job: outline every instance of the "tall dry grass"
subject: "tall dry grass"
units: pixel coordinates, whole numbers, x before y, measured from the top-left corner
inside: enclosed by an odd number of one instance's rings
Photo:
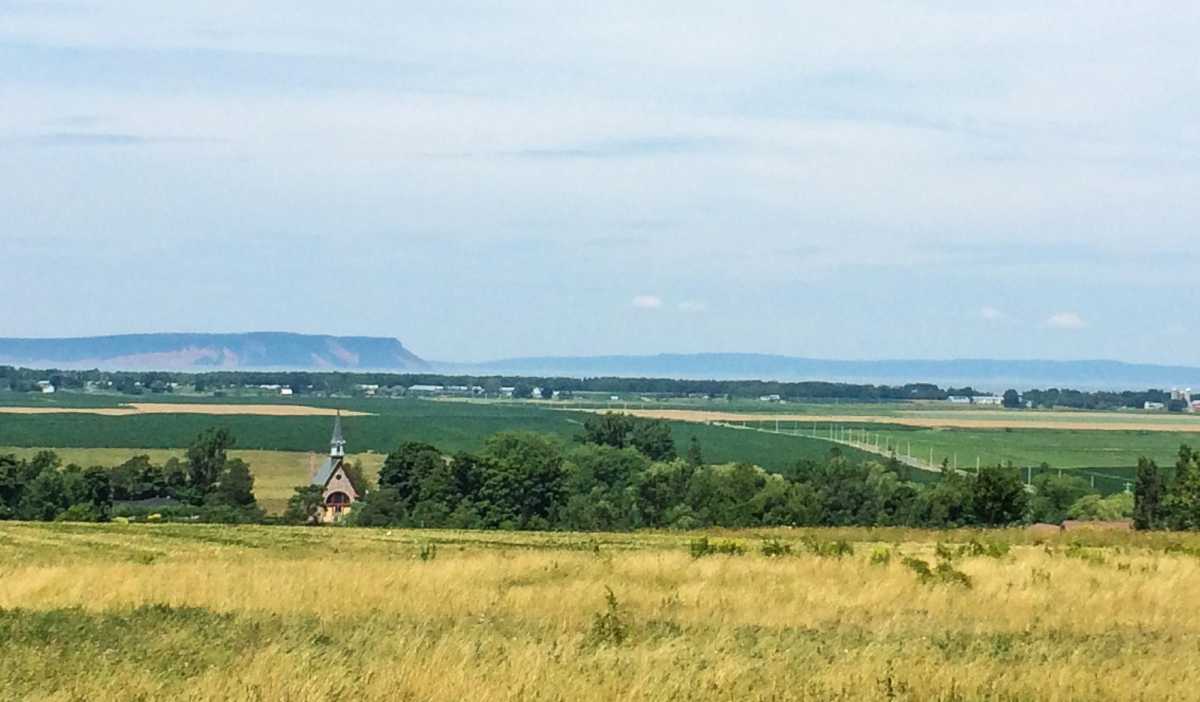
[[[0,525],[0,641],[0,685],[22,698],[599,700],[634,699],[1184,700],[1200,697],[1200,674],[1192,663],[1200,649],[1200,616],[1189,603],[1200,590],[1200,563],[1193,538],[1096,535],[1099,546],[1074,545],[1066,539],[1035,545],[1020,533],[960,534],[956,537],[1019,543],[1005,556],[957,556],[949,566],[969,576],[972,587],[923,581],[901,561],[907,556],[937,563],[937,533],[863,530],[709,534],[714,538],[739,540],[746,555],[691,558],[686,534],[575,535],[162,526]],[[854,554],[841,557],[815,555],[800,537],[854,540]],[[781,540],[793,553],[769,559],[757,551],[763,535]],[[596,624],[606,614],[620,623],[622,637]],[[606,587],[615,593],[616,609],[605,604]]]

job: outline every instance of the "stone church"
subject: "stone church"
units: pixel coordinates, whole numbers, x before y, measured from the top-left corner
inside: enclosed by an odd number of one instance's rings
[[[335,420],[329,456],[312,475],[311,484],[322,488],[322,501],[323,509],[319,520],[325,523],[333,523],[350,512],[351,505],[361,497],[360,486],[356,486],[346,469],[345,448],[346,443],[343,436],[340,411]]]

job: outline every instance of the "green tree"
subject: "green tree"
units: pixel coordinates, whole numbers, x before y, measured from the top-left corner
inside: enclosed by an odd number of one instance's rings
[[[224,468],[217,483],[209,494],[209,503],[234,507],[253,507],[256,503],[255,496],[253,491],[254,479],[248,464],[241,459],[235,458],[226,461]]]
[[[1082,497],[1092,492],[1088,482],[1076,476],[1065,475],[1061,476],[1043,473],[1034,479],[1033,484],[1036,493],[1030,500],[1031,521],[1058,524],[1067,518],[1070,508]]]
[[[1029,496],[1021,479],[1019,470],[1011,466],[984,467],[973,481],[971,503],[974,521],[979,524],[987,526],[1001,526],[1016,523],[1025,518],[1029,501]]]
[[[52,521],[69,506],[65,495],[63,475],[56,469],[48,467],[40,472],[26,487],[17,513],[21,519],[32,521]]]
[[[704,460],[700,442],[696,436],[692,436],[690,440],[687,455],[687,464],[694,468],[698,468],[704,464]]]
[[[1150,458],[1143,457],[1138,460],[1134,492],[1134,509],[1133,513],[1134,527],[1140,530],[1148,530],[1162,528],[1164,519],[1162,504],[1164,488],[1159,466]]]
[[[1068,509],[1068,517],[1075,520],[1094,521],[1113,521],[1131,518],[1134,513],[1135,501],[1133,493],[1124,492],[1105,497],[1096,494],[1089,494],[1082,497]]]
[[[560,446],[548,437],[526,432],[506,432],[494,435],[486,441],[483,456],[487,466],[480,490],[480,510],[489,525],[502,528],[539,529],[549,528],[558,510],[566,499],[566,475]]]
[[[225,468],[228,450],[234,446],[235,442],[229,431],[223,428],[211,428],[200,434],[187,451],[187,469],[190,486],[202,497],[207,494],[221,477]]]
[[[1178,530],[1194,530],[1200,528],[1200,454],[1195,453],[1189,446],[1185,445],[1180,448],[1176,465],[1175,475],[1167,489],[1163,503],[1170,528]]]
[[[394,491],[407,510],[418,497],[421,482],[427,476],[443,467],[445,462],[441,453],[436,447],[425,443],[409,441],[403,443],[387,456],[379,474],[378,481],[380,488],[387,488]]]
[[[318,523],[323,510],[323,488],[318,485],[307,485],[296,488],[293,495],[289,499],[284,515],[284,521],[295,524],[314,524]]]
[[[677,456],[670,425],[666,421],[656,420],[640,419],[633,424],[630,441],[633,447],[654,461],[667,461],[672,460]]]
[[[1002,405],[1007,408],[1019,408],[1023,406],[1020,394],[1014,389],[1010,389],[1005,391],[1002,397]]]

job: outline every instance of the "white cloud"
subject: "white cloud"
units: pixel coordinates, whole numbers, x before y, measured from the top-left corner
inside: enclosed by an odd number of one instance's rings
[[[984,306],[979,310],[979,314],[982,319],[989,321],[997,321],[1006,317],[1005,313],[997,308],[989,306]]]
[[[1084,329],[1087,325],[1086,321],[1078,314],[1074,312],[1059,312],[1050,316],[1045,323],[1050,328],[1070,330]]]
[[[638,295],[633,298],[632,305],[637,308],[644,309],[660,309],[663,305],[663,301],[660,297],[653,295]]]
[[[685,301],[678,304],[678,310],[685,312],[692,312],[697,313],[706,311],[707,307],[703,302],[693,301]]]

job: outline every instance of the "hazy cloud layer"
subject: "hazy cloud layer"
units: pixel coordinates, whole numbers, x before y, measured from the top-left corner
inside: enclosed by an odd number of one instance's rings
[[[847,6],[767,3],[395,3],[367,0],[324,7],[291,2],[0,1],[0,243],[17,263],[0,280],[6,310],[0,335],[60,335],[133,331],[266,329],[396,335],[425,357],[466,360],[532,354],[740,350],[843,357],[1101,357],[1200,364],[1196,346],[1181,343],[1199,322],[1200,288],[1190,282],[1200,258],[1200,95],[1195,48],[1200,6],[1174,2],[853,3]]]

